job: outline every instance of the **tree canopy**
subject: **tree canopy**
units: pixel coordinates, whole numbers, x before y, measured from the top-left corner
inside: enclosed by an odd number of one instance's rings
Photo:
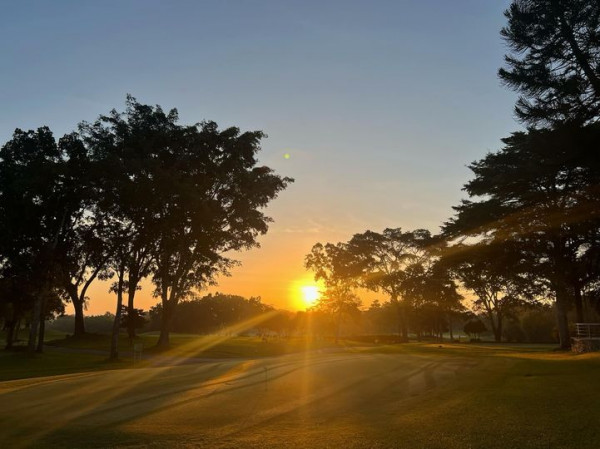
[[[511,51],[505,58],[506,65],[499,70],[499,76],[504,83],[521,94],[515,108],[516,116],[528,125],[559,125],[569,121],[584,124],[597,121],[600,111],[600,5],[597,1],[581,0],[514,0],[506,11],[507,24],[500,33]]]
[[[191,125],[179,125],[177,110],[164,112],[161,107],[144,105],[128,95],[125,112],[112,111],[92,123],[81,123],[77,132],[66,135],[57,143],[48,127],[26,132],[18,130],[0,151],[0,230],[5,237],[0,244],[0,266],[4,301],[11,301],[12,312],[34,308],[33,320],[39,320],[48,292],[59,292],[76,307],[75,334],[84,332],[83,308],[88,287],[97,278],[114,278],[112,289],[117,296],[112,355],[116,359],[117,337],[122,321],[122,306],[127,296],[127,316],[135,315],[134,298],[143,277],[152,277],[156,295],[162,300],[163,324],[159,343],[167,346],[170,321],[177,303],[198,289],[215,282],[216,274],[225,274],[237,262],[230,256],[236,251],[258,246],[257,237],[267,232],[271,220],[263,210],[293,179],[276,175],[270,168],[259,164],[257,156],[264,133],[260,131],[241,132],[238,128],[219,129],[216,123],[207,121]],[[135,320],[125,320],[131,337],[135,331]],[[28,291],[16,287],[15,280],[28,286]]]

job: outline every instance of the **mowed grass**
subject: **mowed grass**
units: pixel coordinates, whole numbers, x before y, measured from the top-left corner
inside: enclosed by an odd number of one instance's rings
[[[12,352],[0,351],[0,381],[59,375],[63,374],[121,368],[123,364],[107,363],[105,356],[90,354],[77,354],[52,352],[43,354],[35,354],[31,356],[24,351]]]
[[[549,346],[429,344],[363,346],[351,343],[343,347],[267,358],[218,360],[177,366],[115,370],[31,379],[0,383],[0,447],[128,447],[132,448],[243,447],[269,448],[273,447],[426,448],[596,448],[600,439],[600,354],[577,355],[553,352]]]
[[[10,352],[0,351],[0,381],[92,371],[127,368],[142,368],[150,366],[189,363],[206,359],[249,358],[271,357],[294,353],[341,347],[330,340],[318,340],[298,338],[264,340],[259,337],[244,337],[221,335],[172,334],[170,347],[167,351],[155,348],[159,333],[146,333],[138,335],[133,342],[143,344],[143,361],[133,363],[133,345],[126,335],[121,335],[119,339],[119,361],[111,362],[107,361],[110,345],[110,336],[99,334],[87,334],[83,337],[75,338],[59,333],[54,333],[47,337],[45,352],[40,354],[27,355],[24,340],[17,346],[17,350]],[[355,345],[358,343],[346,342],[342,345]]]
[[[155,347],[159,337],[157,332],[140,333],[132,343],[125,334],[121,334],[119,340],[119,349],[120,355],[127,360],[131,355],[134,343],[141,343],[143,347],[143,354],[151,356],[158,355],[205,358],[246,358],[278,356],[287,354],[336,346],[331,339],[321,339],[317,340],[301,338],[268,338],[225,335],[172,334],[170,338],[170,348],[166,351]],[[66,337],[47,340],[47,346],[94,351],[108,351],[110,347],[110,335],[88,334],[80,338]]]

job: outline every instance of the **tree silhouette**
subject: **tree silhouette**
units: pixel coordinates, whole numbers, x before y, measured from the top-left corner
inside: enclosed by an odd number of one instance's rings
[[[261,211],[292,179],[278,177],[270,168],[258,166],[256,156],[263,133],[259,131],[242,133],[236,128],[220,130],[214,121],[189,126],[179,125],[177,110],[166,113],[158,106],[141,105],[130,95],[125,113],[113,111],[93,124],[82,126],[84,140],[109,175],[103,188],[106,199],[100,203],[113,231],[114,239],[119,241],[112,263],[117,279],[114,285],[118,303],[115,319],[115,336],[119,329],[121,305],[126,289],[130,308],[140,280],[150,272],[162,305],[162,324],[158,346],[168,346],[170,327],[177,304],[197,289],[212,283],[217,273],[225,273],[236,262],[223,254],[257,246],[256,238],[267,231],[270,219]]]
[[[463,328],[464,332],[468,335],[475,335],[478,340],[480,338],[480,334],[487,331],[485,324],[479,319],[474,319],[476,320],[471,320],[466,323]]]
[[[429,231],[422,229],[404,232],[400,228],[392,229],[387,228],[381,233],[370,231],[354,235],[347,245],[350,260],[354,267],[354,275],[359,277],[361,285],[370,290],[383,292],[388,295],[397,312],[398,320],[398,331],[404,341],[408,341],[408,333],[409,325],[408,321],[411,298],[416,299],[417,286],[416,282],[409,287],[411,275],[416,275],[419,267],[424,272],[430,267],[424,267],[432,260],[428,251],[433,242],[432,236]]]
[[[57,278],[58,286],[65,299],[73,304],[75,315],[73,336],[80,336],[85,333],[84,308],[88,299],[87,291],[96,278],[106,280],[110,275],[107,265],[112,250],[110,242],[105,240],[106,235],[101,223],[97,216],[97,199],[102,196],[98,189],[98,177],[103,174],[98,171],[88,150],[76,132],[63,137],[59,142],[64,153],[63,161],[64,171],[64,189],[75,212],[72,224],[66,231],[59,244],[58,258],[56,262],[58,271]]]
[[[566,122],[576,122],[582,124],[596,121],[600,111],[600,3],[595,0],[514,0],[505,13],[508,21],[501,34],[512,52],[505,57],[506,67],[499,70],[499,75],[505,84],[522,94],[515,107],[518,118],[527,124],[540,125],[554,125]]]
[[[0,243],[0,273],[10,286],[11,292],[20,293],[11,299],[22,304],[10,306],[14,314],[31,311],[29,342],[28,348],[30,352],[43,350],[44,320],[55,285],[58,254],[61,244],[80,213],[80,204],[68,192],[63,160],[64,152],[62,142],[57,143],[47,126],[34,131],[24,131],[17,129],[10,140],[0,149],[0,232],[2,236]],[[25,286],[16,286],[16,282],[23,282]]]
[[[446,233],[451,236],[474,236],[480,239],[493,239],[496,243],[511,242],[520,246],[523,257],[527,257],[531,273],[544,280],[555,297],[561,346],[567,349],[570,345],[567,321],[567,310],[573,304],[576,290],[580,290],[584,279],[581,275],[582,264],[589,264],[597,252],[600,208],[600,196],[598,192],[598,162],[595,156],[600,135],[598,124],[585,127],[564,127],[554,130],[531,130],[527,133],[516,133],[503,140],[505,147],[470,165],[475,176],[464,188],[475,201],[464,201],[455,209],[458,215],[446,224]],[[598,273],[597,259],[592,270]],[[584,278],[589,282],[595,276],[589,275]]]
[[[336,285],[331,285],[325,288],[317,302],[312,309],[316,311],[326,312],[331,318],[333,323],[335,344],[337,344],[339,340],[341,325],[345,317],[355,317],[360,314],[360,310],[361,302],[348,283],[339,283]]]
[[[452,267],[453,272],[464,287],[474,292],[477,298],[474,303],[475,308],[485,313],[496,342],[500,342],[502,338],[504,322],[518,307],[526,303],[535,304],[536,297],[541,293],[541,289],[531,272],[531,268],[520,252],[520,248],[512,242],[490,242],[482,241],[472,245],[458,245],[453,247],[444,258],[444,263]]]
[[[462,297],[459,293],[451,271],[441,256],[443,248],[440,241],[436,238],[439,243],[428,246],[424,259],[412,264],[405,269],[406,278],[401,286],[402,296],[410,304],[412,313],[412,326],[419,339],[424,331],[428,331],[430,335],[436,335],[441,340],[445,331],[449,329],[451,340],[453,336],[451,323],[453,316],[460,316],[465,309],[461,302]]]

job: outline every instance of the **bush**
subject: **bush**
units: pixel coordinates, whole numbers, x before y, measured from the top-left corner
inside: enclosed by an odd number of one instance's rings
[[[86,333],[109,334],[112,332],[112,328],[114,321],[114,315],[108,312],[103,315],[100,315],[84,317]],[[47,329],[72,334],[74,329],[74,315],[66,315],[57,318],[49,322],[46,327]]]
[[[479,335],[482,333],[487,331],[485,324],[481,320],[478,319],[469,321],[464,325],[463,330],[468,336],[475,335],[476,339],[479,340]]]
[[[527,311],[522,315],[521,322],[522,328],[528,342],[533,343],[549,343],[556,342],[555,329],[556,322],[555,315],[551,307],[546,307],[539,309],[535,309]]]

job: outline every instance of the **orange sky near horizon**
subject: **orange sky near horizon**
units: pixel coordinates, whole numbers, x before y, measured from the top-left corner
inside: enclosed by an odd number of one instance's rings
[[[230,276],[218,276],[216,285],[199,291],[200,295],[217,292],[240,295],[245,297],[260,296],[263,303],[291,311],[304,310],[307,306],[303,300],[302,287],[310,285],[317,285],[311,272],[306,271],[303,266],[304,258],[316,242],[338,241],[336,233],[332,233],[328,236],[314,231],[303,231],[286,229],[276,223],[272,223],[269,232],[259,239],[261,247],[231,255],[242,264],[232,269]],[[97,281],[90,287],[88,295],[90,299],[86,315],[96,315],[108,312],[115,313],[116,299],[114,294],[108,292],[110,281]],[[154,288],[150,279],[146,279],[142,284],[142,289],[136,295],[136,306],[145,310],[160,302],[160,298],[153,297],[152,292]],[[68,304],[67,313],[72,313],[72,308]]]
[[[369,229],[380,231],[387,227],[397,227],[403,224],[394,221],[383,224],[383,218],[365,217],[362,224],[360,215],[353,217],[347,215],[339,220],[337,227],[330,226],[336,222],[335,216],[315,213],[321,219],[312,219],[310,214],[318,211],[312,210],[310,204],[299,204],[290,212],[289,202],[299,193],[293,189],[302,190],[302,181],[297,180],[285,191],[264,211],[274,219],[267,234],[258,238],[261,247],[233,254],[232,257],[240,261],[241,265],[232,269],[231,276],[218,276],[216,285],[199,291],[200,295],[217,292],[240,295],[245,297],[260,296],[263,303],[279,308],[294,311],[307,309],[302,294],[302,287],[318,284],[314,281],[312,272],[306,271],[303,265],[305,256],[309,253],[313,245],[318,243],[346,241],[354,234]],[[114,294],[108,292],[110,282],[96,281],[89,289],[89,301],[86,316],[115,312],[116,298]],[[136,295],[136,307],[146,310],[160,302],[160,298],[152,297],[153,286],[149,278],[142,282],[142,289]],[[381,293],[361,291],[359,295],[364,306],[368,306],[374,299],[387,300]],[[424,226],[416,222],[402,227],[409,229]],[[379,227],[369,226],[367,220],[381,223]],[[68,304],[66,313],[72,313],[72,307]],[[435,226],[429,226],[435,232]]]
[[[364,165],[361,173],[350,160],[339,162],[326,151],[317,149],[305,150],[275,147],[269,138],[264,141],[263,150],[259,153],[260,164],[269,166],[282,176],[289,176],[296,180],[265,208],[264,213],[273,219],[266,234],[258,238],[261,247],[232,254],[232,258],[240,261],[241,265],[231,270],[231,276],[218,276],[216,285],[199,291],[200,295],[217,292],[240,295],[245,297],[260,296],[263,303],[291,311],[307,309],[302,297],[302,287],[315,284],[312,273],[305,270],[303,265],[305,257],[316,243],[348,241],[353,235],[367,230],[380,231],[387,227],[407,229],[426,228],[436,233],[443,220],[452,215],[451,206],[461,198],[460,179],[448,179],[455,187],[455,191],[442,196],[423,179],[418,179],[418,173],[399,178],[357,186],[357,181],[370,168]],[[116,300],[114,293],[108,293],[110,282],[96,282],[89,288],[88,316],[115,312]],[[161,300],[152,296],[153,288],[151,281],[147,279],[142,284],[142,289],[136,295],[136,307],[147,310]],[[359,295],[365,307],[375,299],[382,301],[389,299],[380,293],[361,290]],[[411,194],[419,189],[419,200],[411,198]],[[324,175],[314,176],[317,164]],[[385,161],[380,161],[370,170],[377,170]],[[68,304],[66,313],[74,313]]]

